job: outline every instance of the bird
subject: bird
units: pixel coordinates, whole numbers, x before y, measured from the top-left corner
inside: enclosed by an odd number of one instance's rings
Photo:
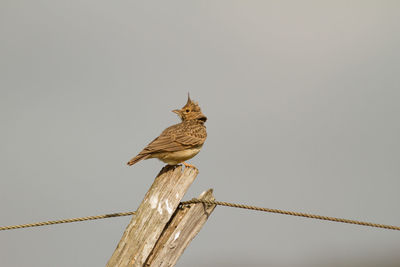
[[[191,100],[189,93],[188,96],[187,103],[180,109],[171,110],[180,117],[181,122],[167,128],[156,138],[151,142],[137,155],[130,160],[127,165],[131,166],[140,161],[145,159],[156,158],[170,165],[176,165],[181,163],[186,167],[196,167],[184,161],[191,159],[199,153],[207,137],[206,126],[204,125],[208,118],[202,113],[198,103]]]

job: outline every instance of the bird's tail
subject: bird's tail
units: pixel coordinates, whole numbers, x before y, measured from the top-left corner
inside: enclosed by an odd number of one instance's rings
[[[147,154],[148,155],[144,154],[139,154],[133,158],[128,162],[127,161],[127,165],[131,166],[132,165],[140,161],[148,158],[150,156]]]

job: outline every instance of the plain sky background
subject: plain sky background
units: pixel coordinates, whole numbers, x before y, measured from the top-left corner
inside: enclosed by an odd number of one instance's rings
[[[0,0],[0,7],[0,226],[135,210],[164,163],[156,160],[144,161],[130,168],[124,164],[165,128],[179,121],[171,110],[185,105],[188,90],[207,116],[208,138],[201,152],[191,161],[201,172],[184,199],[189,199],[212,187],[219,200],[390,224],[400,226],[400,118],[400,3],[396,1],[91,1],[28,1]],[[176,266],[270,266],[285,267],[326,266],[400,266],[400,232],[221,207],[217,207],[207,223],[185,252]],[[115,248],[130,218],[125,217],[97,221],[0,232],[0,266],[10,267],[29,266],[53,267],[88,266],[104,266]]]

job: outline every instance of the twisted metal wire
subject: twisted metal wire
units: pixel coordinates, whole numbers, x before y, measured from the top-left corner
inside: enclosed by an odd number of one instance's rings
[[[194,198],[194,199],[187,201],[181,202],[181,205],[186,205],[198,203],[202,203],[210,205],[217,205],[238,208],[267,212],[271,213],[275,213],[287,215],[303,217],[322,220],[352,224],[360,225],[365,226],[372,227],[381,228],[400,231],[400,227],[396,226],[380,224],[347,219],[310,214],[304,213],[299,212],[287,211],[276,209],[265,208],[254,206],[224,202],[218,201],[202,200]]]
[[[10,226],[0,227],[0,231],[7,230],[17,229],[22,228],[35,227],[49,225],[57,224],[68,223],[83,221],[93,220],[109,218],[116,217],[133,215],[136,213],[134,212],[122,212],[118,213],[106,214],[103,215],[91,216],[76,218],[59,220],[40,222],[28,224],[23,224]]]
[[[400,231],[400,227],[396,226],[373,223],[360,221],[341,218],[331,217],[312,214],[297,212],[280,210],[278,209],[264,208],[255,206],[240,204],[218,201],[205,200],[193,198],[192,200],[186,201],[180,203],[181,206],[199,203],[210,205],[215,205],[238,208],[281,214],[316,219],[350,224],[354,224],[364,226],[387,229]],[[124,212],[93,216],[51,221],[40,222],[34,223],[0,227],[0,231],[7,230],[32,227],[75,222],[110,218],[124,216],[134,215],[136,213],[131,211],[132,212]]]

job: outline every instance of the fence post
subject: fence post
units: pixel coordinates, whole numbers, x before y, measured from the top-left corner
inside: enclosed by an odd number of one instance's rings
[[[215,208],[215,205],[208,205],[201,203],[188,205],[177,209],[155,246],[153,250],[145,264],[145,266],[174,266],[188,245],[199,232],[212,212]],[[200,194],[199,199],[208,200],[215,200],[212,188]]]
[[[144,266],[145,262],[170,219],[174,213],[184,195],[198,174],[198,170],[194,168],[185,168],[182,173],[182,166],[170,166],[166,165],[160,172],[153,183],[126,229],[116,249],[107,264],[108,267]]]

